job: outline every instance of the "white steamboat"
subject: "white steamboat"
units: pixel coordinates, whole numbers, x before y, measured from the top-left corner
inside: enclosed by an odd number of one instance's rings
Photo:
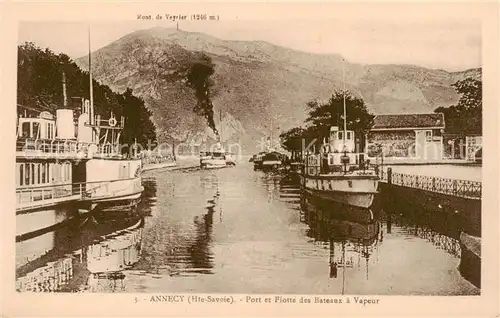
[[[360,208],[369,209],[372,205],[375,196],[377,192],[379,178],[374,170],[369,167],[364,160],[364,154],[355,152],[354,137],[354,131],[339,131],[337,127],[331,127],[329,144],[323,146],[319,154],[306,155],[306,158],[303,183],[305,191],[320,198],[332,201],[337,203]]]
[[[81,111],[75,115],[75,109],[67,104],[65,76],[63,72],[63,105],[56,110],[55,114],[30,107],[18,105],[15,177],[16,184],[16,267],[22,266],[51,249],[54,242],[54,230],[97,208],[103,211],[110,209],[128,209],[137,205],[144,189],[141,183],[141,160],[130,155],[122,156],[119,141],[125,120],[122,116],[119,124],[112,113],[109,119],[104,120],[98,115],[94,115],[91,88],[90,101],[81,99]]]
[[[203,169],[218,169],[223,168],[234,165],[234,161],[229,153],[226,152],[224,148],[220,142],[216,143],[211,151],[203,152],[200,153],[200,167]]]

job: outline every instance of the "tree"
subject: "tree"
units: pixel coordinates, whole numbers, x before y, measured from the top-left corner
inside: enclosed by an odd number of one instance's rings
[[[68,107],[73,108],[77,114],[80,110],[80,105],[71,103],[73,96],[79,102],[80,98],[89,98],[90,85],[88,72],[83,71],[65,54],[56,55],[48,49],[42,50],[33,43],[29,42],[18,46],[18,65],[17,102],[22,105],[55,112],[58,106],[63,104],[62,72],[66,74],[66,88],[68,99]],[[121,115],[126,117],[122,142],[131,143],[137,138],[137,142],[156,141],[154,126],[150,118],[151,114],[145,105],[143,100],[132,95],[132,91],[128,89],[122,94],[115,93],[107,86],[93,80],[93,96],[96,115],[100,115],[104,118],[109,118],[112,111],[118,119]]]
[[[280,134],[280,141],[283,148],[288,151],[293,152],[299,152],[303,150],[303,147],[307,147],[310,143],[315,141],[317,138],[314,133],[315,129],[313,126],[307,128],[297,127],[292,128]]]
[[[445,117],[446,129],[446,133],[459,134],[482,134],[482,82],[472,78],[467,78],[457,82],[452,85],[460,96],[458,103],[459,104],[448,107],[439,107],[435,109],[435,113],[443,113]]]
[[[342,91],[336,91],[325,104],[317,101],[312,101],[307,104],[309,111],[309,115],[305,122],[310,124],[308,133],[316,136],[320,144],[324,138],[329,137],[330,126],[338,126],[341,131],[343,128],[343,121],[344,107],[343,105],[344,95]],[[365,134],[372,128],[374,115],[368,112],[366,105],[362,99],[354,96],[349,92],[345,92],[346,114],[346,130],[353,130],[363,141]]]
[[[119,96],[119,101],[123,108],[123,114],[125,118],[125,122],[124,133],[122,141],[130,146],[136,141],[142,145],[147,145],[149,142],[154,143],[156,140],[155,128],[150,119],[153,114],[144,106],[144,100],[135,96],[130,88],[127,88],[125,92]]]
[[[304,135],[305,131],[305,129],[301,127],[295,127],[291,129],[280,134],[280,140],[282,147],[286,150],[291,152],[294,151],[299,151],[302,147],[302,139]]]
[[[309,110],[309,115],[305,122],[309,124],[308,128],[295,127],[280,134],[280,138],[283,148],[291,152],[301,152],[305,150],[304,148],[308,147],[313,144],[318,148],[329,135],[331,126],[338,126],[342,131],[343,127],[343,102],[344,96],[342,92],[335,92],[326,103],[320,103],[317,101],[311,101],[307,103]],[[346,122],[348,130],[352,130],[359,136],[361,141],[364,142],[364,136],[372,126],[374,115],[369,113],[363,100],[353,96],[347,91],[345,95],[346,103]]]

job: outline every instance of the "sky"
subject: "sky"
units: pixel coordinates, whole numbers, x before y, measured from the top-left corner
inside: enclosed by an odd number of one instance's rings
[[[282,19],[278,22],[272,19],[255,19],[235,19],[199,22],[181,21],[178,27],[185,31],[205,33],[226,40],[241,40],[245,41],[260,40],[302,51],[325,54],[342,54],[349,62],[365,64],[410,64],[435,69],[443,69],[449,71],[457,71],[481,67],[482,45],[482,28],[479,20],[460,18],[444,19],[359,19],[323,18]],[[63,52],[75,59],[88,53],[88,23],[74,22],[41,22],[20,22],[18,32],[18,43],[32,41],[43,48],[48,47],[56,53]],[[94,22],[90,24],[92,38],[91,42],[92,50],[97,50],[133,31],[159,26],[176,28],[176,23],[167,21],[130,21],[119,21]]]

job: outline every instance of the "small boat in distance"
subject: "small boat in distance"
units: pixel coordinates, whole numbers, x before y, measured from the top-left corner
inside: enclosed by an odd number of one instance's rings
[[[227,153],[219,141],[216,145],[215,143],[213,151],[200,152],[200,168],[205,169],[217,169],[235,165],[234,159],[233,159],[231,154]]]
[[[267,153],[265,152],[259,152],[259,153],[255,155],[251,158],[251,162],[253,162],[254,166],[254,170],[258,170],[262,168],[262,162],[263,156]]]
[[[271,170],[275,170],[282,169],[288,158],[285,155],[275,151],[274,151],[267,153],[262,156],[261,169],[266,171]]]
[[[211,147],[211,151],[206,151],[200,152],[200,169],[218,169],[230,166],[235,166],[236,162],[234,154],[226,151],[222,143],[223,142],[222,135],[222,109],[219,113],[220,121],[220,133],[218,136],[218,142]]]

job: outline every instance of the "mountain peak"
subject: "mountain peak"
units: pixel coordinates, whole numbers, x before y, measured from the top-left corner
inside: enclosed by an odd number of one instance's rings
[[[215,107],[234,119],[231,123],[234,134],[231,139],[244,147],[254,147],[264,135],[274,134],[302,124],[307,114],[306,102],[316,99],[325,101],[345,84],[347,89],[363,98],[372,113],[381,114],[429,113],[439,106],[454,105],[458,100],[458,96],[451,84],[464,77],[481,75],[479,69],[453,73],[440,70],[432,70],[412,65],[367,65],[345,62],[341,55],[307,53],[279,46],[263,41],[241,41],[223,40],[207,34],[162,27],[154,27],[148,29],[136,31],[93,53],[93,69],[96,79],[118,91],[122,91],[127,87],[132,88],[137,95],[144,98],[153,115],[153,119],[158,129],[189,135],[188,131],[205,132],[203,118],[199,118],[191,111],[196,103],[192,89],[181,80],[175,82],[169,81],[170,75],[188,67],[200,51],[210,56],[215,66],[215,73],[210,77],[214,84],[212,101]],[[76,60],[81,65],[86,66],[86,58]],[[273,117],[273,128],[269,123]]]

